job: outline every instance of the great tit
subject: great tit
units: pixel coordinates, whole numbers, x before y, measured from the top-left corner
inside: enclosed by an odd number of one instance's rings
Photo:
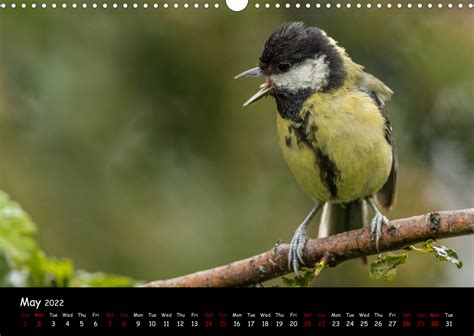
[[[322,237],[365,225],[367,214],[367,202],[374,212],[370,227],[378,251],[381,234],[381,227],[389,221],[377,207],[375,200],[384,210],[394,206],[397,175],[397,156],[390,123],[384,108],[384,103],[389,100],[393,92],[382,81],[364,71],[364,67],[352,61],[344,49],[320,28],[307,26],[301,22],[291,22],[280,25],[266,41],[257,66],[234,77],[263,76],[266,80],[257,93],[245,102],[246,106],[268,95],[275,99],[277,110],[277,128],[280,146],[287,164],[301,186],[316,204],[295,232],[291,242],[288,257],[288,267],[298,275],[300,264],[304,264],[303,253],[307,239],[307,226],[318,211],[323,208],[318,236]]]

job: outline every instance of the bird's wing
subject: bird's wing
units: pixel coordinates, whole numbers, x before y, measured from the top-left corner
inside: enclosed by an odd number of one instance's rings
[[[392,133],[392,128],[387,114],[384,109],[384,103],[377,92],[366,87],[361,86],[359,89],[369,95],[377,106],[385,121],[385,135],[387,142],[391,145],[392,151],[392,163],[391,170],[389,176],[387,180],[381,189],[377,192],[376,197],[377,201],[383,208],[388,209],[392,208],[394,206],[396,199],[396,188],[398,165],[397,151]],[[392,91],[385,86],[383,87],[387,88],[392,94]]]
[[[382,81],[370,74],[363,71],[358,81],[359,86],[364,88],[369,91],[374,93],[377,97],[377,100],[382,103],[382,108],[386,101],[390,100],[393,93],[393,91],[382,82]]]

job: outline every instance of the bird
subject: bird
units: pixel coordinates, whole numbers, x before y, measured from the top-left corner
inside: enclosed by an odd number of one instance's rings
[[[318,238],[368,225],[368,204],[374,213],[370,225],[370,232],[378,252],[382,233],[382,226],[388,224],[388,220],[379,209],[389,210],[395,205],[398,162],[396,148],[389,119],[384,107],[394,92],[379,79],[364,70],[363,66],[353,61],[344,48],[320,28],[306,25],[302,22],[286,22],[277,27],[266,40],[257,66],[239,74],[235,78],[254,76],[266,78],[258,92],[243,104],[247,106],[267,96],[273,97],[276,104],[276,119],[279,144],[289,168],[303,189],[315,203],[312,209],[296,230],[290,243],[288,255],[288,268],[299,275],[300,266],[305,264],[303,258],[305,245],[308,239],[307,228],[314,216],[322,209]]]

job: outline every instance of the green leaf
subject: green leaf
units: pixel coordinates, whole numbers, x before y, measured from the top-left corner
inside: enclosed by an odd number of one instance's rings
[[[137,281],[127,277],[107,274],[99,272],[95,273],[90,273],[83,271],[77,271],[75,276],[71,281],[70,286],[73,287],[132,287],[140,284]]]
[[[140,284],[131,278],[100,273],[89,273],[82,271],[74,271],[72,260],[47,257],[45,253],[41,251],[35,239],[37,231],[35,224],[19,205],[10,199],[6,193],[0,191],[0,287],[18,287],[22,286],[41,287],[58,287],[79,286],[102,287],[128,287]]]
[[[67,260],[48,259],[44,253],[40,249],[35,239],[37,232],[36,226],[25,211],[15,202],[11,200],[6,193],[0,191],[0,285],[5,286],[32,286],[36,287],[67,286],[73,274],[73,266],[71,261]]]
[[[285,285],[289,287],[311,287],[315,274],[315,269],[313,268],[303,268],[300,270],[300,274],[302,271],[303,275],[301,276],[292,278],[282,277],[282,279]]]
[[[371,263],[369,271],[369,278],[374,279],[379,279],[383,278],[388,281],[394,280],[397,274],[397,267],[405,262],[407,258],[408,254],[406,252],[400,255],[389,254],[384,257],[379,256],[378,259]]]
[[[13,268],[11,261],[1,248],[0,250],[0,287],[12,287],[12,285],[9,280],[9,275]]]
[[[15,263],[24,264],[30,259],[32,254],[38,250],[38,246],[34,239],[36,232],[36,227],[29,217],[21,208],[18,204],[10,200],[7,194],[0,191],[0,246],[5,252]]]
[[[61,287],[68,287],[69,284],[74,273],[74,270],[72,261],[65,259],[47,258],[45,254],[41,253],[40,257],[41,261],[41,268],[43,272],[43,279],[46,286]]]
[[[2,248],[0,248],[0,287],[19,287],[26,286],[27,282],[27,275],[23,272],[15,270],[13,262],[6,254]]]
[[[0,249],[0,279],[1,279],[5,278],[10,271],[12,267],[12,265],[11,261],[1,248]]]
[[[438,246],[433,245],[433,240],[427,240],[423,245],[423,249],[427,250],[427,252],[432,253],[434,253],[437,259],[442,262],[450,262],[456,265],[458,269],[462,268],[463,264],[458,255],[456,251],[452,249],[442,245]]]

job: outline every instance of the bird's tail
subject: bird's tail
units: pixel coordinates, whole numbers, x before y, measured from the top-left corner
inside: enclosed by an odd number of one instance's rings
[[[366,226],[368,221],[367,204],[363,199],[345,204],[336,204],[327,202],[324,206],[321,217],[321,220],[318,233],[318,238],[321,238],[351,230],[359,229]]]

